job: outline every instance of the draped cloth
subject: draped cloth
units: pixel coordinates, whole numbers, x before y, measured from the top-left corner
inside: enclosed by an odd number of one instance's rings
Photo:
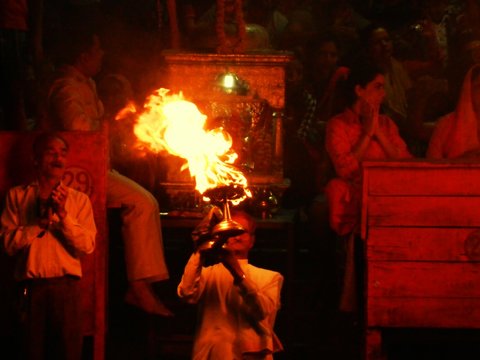
[[[475,76],[480,70],[480,65],[474,65],[467,73],[464,79],[459,98],[455,111],[444,116],[438,120],[431,138],[427,152],[427,157],[436,159],[449,158],[458,158],[470,151],[480,148],[480,143],[478,135],[478,119],[474,109],[473,100],[474,90],[473,83]]]

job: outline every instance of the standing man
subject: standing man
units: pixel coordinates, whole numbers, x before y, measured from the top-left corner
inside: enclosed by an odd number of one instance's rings
[[[204,267],[205,253],[199,250],[192,254],[185,268],[183,276],[178,288],[179,297],[189,303],[200,305],[192,359],[197,360],[252,359],[272,359],[274,352],[282,350],[282,345],[273,331],[276,315],[280,307],[280,295],[284,277],[280,273],[256,267],[248,263],[248,254],[254,244],[256,223],[245,211],[232,214],[232,219],[240,224],[246,231],[242,234],[228,239],[226,246],[218,250],[219,263],[208,267]]]
[[[107,204],[120,204],[121,208],[122,231],[128,280],[128,288],[125,299],[127,303],[138,307],[148,313],[164,316],[174,315],[156,295],[151,287],[152,283],[169,279],[169,275],[165,260],[158,202],[153,195],[137,183],[114,170],[110,169],[107,174]],[[100,72],[104,53],[98,36],[91,31],[78,29],[71,32],[63,45],[63,64],[58,70],[55,78],[48,90],[47,115],[42,126],[47,129],[92,131],[101,130],[104,126],[104,107],[97,94],[95,82],[92,78]]]
[[[9,190],[1,217],[1,234],[7,254],[16,256],[15,278],[21,286],[22,302],[25,312],[24,324],[27,359],[81,359],[83,335],[80,309],[81,297],[79,280],[82,276],[81,257],[94,251],[96,232],[91,203],[87,195],[64,185],[62,179],[65,170],[68,145],[64,139],[53,133],[38,135],[33,145],[34,165],[37,174],[36,181],[30,184],[18,186]]]

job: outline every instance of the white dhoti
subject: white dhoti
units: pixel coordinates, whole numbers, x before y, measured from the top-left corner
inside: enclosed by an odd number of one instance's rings
[[[107,180],[107,205],[116,204],[121,205],[121,214],[122,226],[121,231],[124,243],[127,276],[129,281],[147,279],[153,282],[168,279],[169,275],[164,256],[164,249],[161,228],[159,206],[157,201],[153,195],[137,183],[114,170],[109,170]]]

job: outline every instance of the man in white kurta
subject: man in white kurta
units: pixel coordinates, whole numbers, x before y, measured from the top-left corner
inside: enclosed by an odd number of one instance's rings
[[[80,360],[83,340],[81,305],[82,294],[79,281],[82,276],[81,257],[94,251],[96,231],[91,203],[87,195],[62,184],[68,150],[68,145],[64,139],[55,134],[42,134],[34,140],[34,165],[38,176],[34,182],[14,187],[8,190],[5,206],[0,217],[0,235],[5,251],[10,255],[15,257],[15,275],[21,294],[19,301],[19,308],[23,309],[20,319],[24,342],[17,352],[25,351],[26,359],[55,359]]]
[[[196,360],[271,359],[274,352],[282,350],[282,345],[273,331],[276,314],[280,307],[280,293],[284,278],[280,273],[256,267],[247,262],[248,253],[254,242],[254,221],[244,213],[234,214],[233,219],[242,225],[246,230],[244,234],[230,238],[227,243],[227,250],[220,255],[220,263],[207,267],[203,266],[204,258],[200,250],[191,255],[178,288],[179,297],[189,303],[198,304],[198,319],[192,358]]]

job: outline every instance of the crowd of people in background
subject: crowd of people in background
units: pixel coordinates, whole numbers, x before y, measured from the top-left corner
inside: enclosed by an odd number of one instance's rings
[[[386,97],[381,109],[394,120],[415,156],[424,156],[431,130],[427,124],[434,122],[453,108],[465,74],[471,65],[479,61],[480,33],[474,15],[480,12],[478,2],[473,0],[434,0],[310,1],[262,0],[258,1],[243,1],[243,16],[245,24],[255,25],[247,41],[256,43],[251,51],[291,51],[295,56],[291,71],[297,71],[297,78],[292,86],[302,87],[315,102],[315,110],[310,106],[310,113],[297,116],[299,135],[307,145],[319,145],[317,137],[324,133],[324,124],[332,114],[342,110],[342,95],[338,93],[337,83],[345,79],[348,69],[361,58],[368,59],[383,69],[386,77]],[[38,103],[39,94],[45,91],[45,82],[64,59],[63,37],[68,35],[69,28],[77,26],[92,29],[100,36],[105,52],[102,69],[94,77],[98,81],[113,74],[122,74],[130,82],[136,98],[141,101],[150,91],[162,85],[161,62],[162,51],[171,48],[168,12],[165,4],[153,1],[139,3],[132,1],[76,1],[22,2],[24,6],[14,6],[10,16],[7,8],[3,9],[0,19],[0,29],[2,36],[2,103],[0,115],[1,129],[12,130],[36,129],[42,105]],[[215,1],[199,1],[184,0],[176,1],[181,50],[204,51],[216,51],[208,39],[215,27]],[[286,105],[294,108],[303,101],[296,95]],[[225,0],[226,8],[235,1]],[[8,0],[2,6],[9,6]]]

